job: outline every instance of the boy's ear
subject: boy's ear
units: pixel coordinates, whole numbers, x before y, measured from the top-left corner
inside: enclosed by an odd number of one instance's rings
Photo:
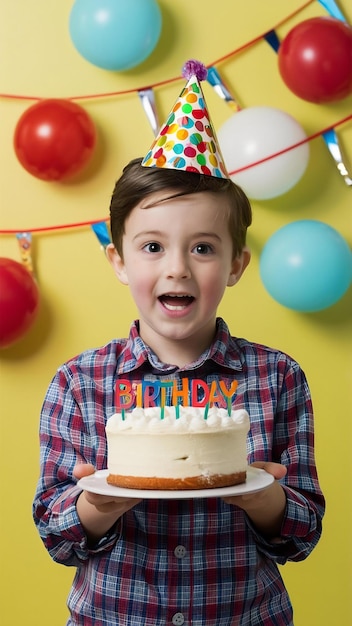
[[[116,275],[122,284],[128,285],[128,279],[124,263],[122,258],[117,251],[113,243],[109,243],[106,248],[106,255],[110,263],[111,264]]]
[[[245,247],[240,254],[233,260],[232,265],[231,272],[228,279],[227,286],[232,286],[236,284],[239,280],[247,267],[250,261],[251,255],[249,248]]]

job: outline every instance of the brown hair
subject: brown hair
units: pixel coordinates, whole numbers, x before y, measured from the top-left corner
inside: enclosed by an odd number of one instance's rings
[[[247,197],[240,187],[229,179],[223,179],[191,172],[187,172],[170,169],[154,167],[144,167],[140,164],[143,159],[139,158],[129,162],[124,169],[122,175],[116,183],[113,193],[110,206],[110,224],[112,240],[117,251],[122,257],[122,241],[125,230],[125,221],[132,210],[141,200],[156,192],[166,189],[175,190],[173,197],[208,191],[227,195],[229,202],[229,229],[233,244],[233,252],[234,258],[240,254],[246,242],[246,232],[252,220],[251,206]]]

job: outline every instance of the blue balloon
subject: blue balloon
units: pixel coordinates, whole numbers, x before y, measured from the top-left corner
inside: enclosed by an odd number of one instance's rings
[[[336,303],[344,294],[350,286],[352,278],[352,256],[348,245],[344,238],[333,228],[323,222],[312,220],[301,220],[286,225],[274,233],[265,245],[260,258],[260,273],[263,284],[270,295],[278,302],[284,306],[297,311],[312,312],[321,310],[329,307]]]
[[[161,32],[162,20],[160,8],[156,0],[76,0],[71,11],[69,21],[69,29],[72,42],[79,53],[88,61],[101,68],[114,71],[128,70],[138,65],[150,55],[157,43]]]

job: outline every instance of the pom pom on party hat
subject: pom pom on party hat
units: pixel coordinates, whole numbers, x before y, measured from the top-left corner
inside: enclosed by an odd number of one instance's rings
[[[222,178],[229,178],[214,129],[208,112],[200,82],[207,77],[207,68],[201,63],[191,59],[185,63],[182,73],[188,81],[171,111],[167,120],[161,128],[150,149],[142,162],[142,166],[175,169],[182,171],[195,172],[200,174]]]

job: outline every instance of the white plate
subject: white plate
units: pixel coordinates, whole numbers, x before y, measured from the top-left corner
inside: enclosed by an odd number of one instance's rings
[[[242,495],[257,492],[269,486],[274,480],[273,476],[261,469],[252,467],[248,467],[247,472],[247,478],[246,482],[241,484],[227,487],[193,490],[150,490],[130,489],[109,485],[106,481],[108,470],[101,470],[97,471],[93,474],[83,478],[78,481],[78,486],[87,491],[98,494],[116,497],[150,499],[182,499],[199,498],[222,497],[237,495]]]

